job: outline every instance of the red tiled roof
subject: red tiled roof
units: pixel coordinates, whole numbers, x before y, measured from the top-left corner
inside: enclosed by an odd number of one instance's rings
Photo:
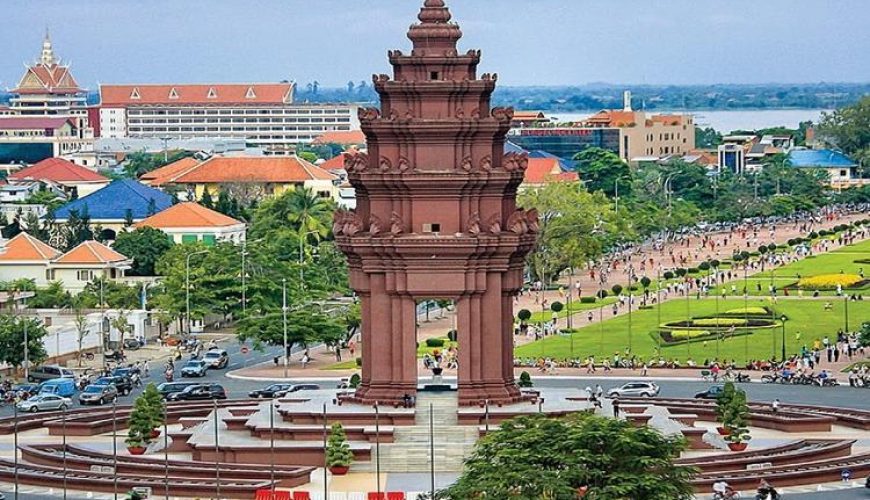
[[[142,175],[139,180],[153,186],[160,186],[172,179],[198,165],[200,161],[193,157],[186,157]]]
[[[227,157],[215,156],[165,181],[184,184],[214,184],[235,182],[240,183],[300,183],[310,180],[335,180],[336,176],[306,161],[294,156],[280,157]]]
[[[193,202],[183,202],[172,206],[135,224],[134,228],[145,227],[152,227],[157,229],[182,227],[189,228],[214,227],[224,227],[237,225],[242,223],[237,220]]]
[[[635,112],[631,111],[611,110],[602,110],[585,120],[586,122],[591,123],[604,124],[612,126],[624,126],[636,123],[636,117]]]
[[[528,162],[528,166],[525,172],[524,179],[525,184],[539,185],[551,182],[566,182],[579,180],[579,175],[575,172],[562,172],[558,158],[529,158]]]
[[[49,158],[14,173],[7,177],[11,180],[16,181],[37,180],[42,181],[65,182],[109,182],[109,179],[86,168],[60,158]]]
[[[57,257],[61,252],[46,244],[25,232],[22,232],[6,242],[4,246],[0,247],[0,262],[7,261],[46,261]]]
[[[101,103],[103,107],[122,107],[142,105],[198,105],[221,104],[266,104],[279,105],[289,103],[292,95],[293,83],[280,83],[276,84],[162,84],[100,85]]]
[[[345,159],[351,154],[348,152],[343,152],[338,155],[318,165],[320,168],[330,172],[333,172],[345,169]]]
[[[28,117],[0,117],[0,130],[33,130],[58,129],[72,120],[69,118],[29,117]]]
[[[128,258],[105,245],[93,240],[83,242],[53,261],[57,264],[106,264],[126,261]]]
[[[314,144],[337,144],[346,146],[349,145],[361,145],[366,144],[366,138],[364,134],[361,130],[353,130],[351,131],[328,131],[315,138],[313,141]]]

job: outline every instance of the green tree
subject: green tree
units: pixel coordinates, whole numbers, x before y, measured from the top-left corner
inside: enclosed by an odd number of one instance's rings
[[[3,313],[0,317],[0,363],[4,363],[16,368],[21,367],[24,362],[24,331],[27,330],[27,341],[28,360],[35,365],[41,363],[47,356],[43,340],[47,333],[44,323],[36,318],[21,317]]]
[[[696,147],[705,149],[710,148],[715,148],[722,144],[722,135],[711,127],[702,128],[697,126],[695,128],[695,141]]]
[[[485,497],[508,499],[549,499],[576,498],[578,488],[588,488],[586,497],[603,500],[618,500],[630,498],[634,500],[678,500],[694,498],[690,480],[694,472],[691,468],[676,465],[674,461],[685,448],[685,441],[681,438],[665,436],[649,426],[633,427],[630,422],[582,413],[555,420],[539,415],[515,418],[503,423],[498,431],[489,433],[478,441],[473,454],[466,462],[463,472],[456,482],[442,493],[445,499],[464,499]]]
[[[69,292],[65,290],[62,283],[58,281],[51,281],[47,287],[36,289],[34,297],[28,300],[28,305],[33,308],[64,308],[72,305],[72,298]]]
[[[267,199],[255,209],[250,234],[252,239],[261,238],[270,235],[281,229],[291,229],[300,234],[314,232],[321,238],[327,237],[331,231],[332,217],[335,207],[334,203],[329,199],[319,197],[309,189],[298,188],[284,192],[279,196]]]
[[[75,298],[76,303],[83,308],[97,308],[102,306],[115,309],[137,309],[141,306],[138,287],[128,285],[98,276],[92,281],[86,285],[82,292],[78,294]],[[100,301],[102,295],[103,304]]]
[[[90,226],[90,218],[86,204],[82,211],[75,209],[70,210],[66,223],[62,227],[60,235],[64,243],[63,250],[68,251],[85,241],[94,240],[94,234]]]
[[[855,104],[843,107],[832,112],[823,114],[819,127],[820,136],[827,142],[857,160],[862,166],[866,166],[870,160],[870,96],[865,95]]]
[[[539,230],[537,248],[527,257],[534,277],[547,283],[555,279],[564,269],[582,267],[587,261],[598,258],[618,238],[628,236],[628,230],[617,217],[603,193],[591,193],[571,183],[551,183],[542,187],[524,191],[518,198],[519,205],[527,209],[536,209],[539,214]]]
[[[25,201],[26,204],[30,204],[45,205],[47,212],[52,212],[64,204],[64,200],[57,195],[56,193],[50,190],[40,189],[29,196]]]
[[[215,208],[213,199],[208,187],[206,186],[203,191],[203,193],[200,198],[199,203],[203,206],[210,209],[214,209]]]
[[[127,275],[142,276],[154,276],[156,263],[173,245],[166,233],[151,227],[142,227],[132,231],[119,233],[113,247],[116,251],[128,257],[133,259],[132,268],[127,271]]]
[[[347,327],[337,319],[316,310],[314,304],[295,311],[288,313],[287,325],[288,353],[292,352],[293,347],[297,345],[306,346],[311,343],[322,342],[331,346],[337,345],[344,337]],[[251,339],[256,345],[261,343],[276,346],[283,346],[283,319],[281,311],[277,311],[260,316],[250,315],[240,321],[238,327],[239,339],[242,343]]]
[[[609,197],[615,197],[618,183],[619,195],[622,197],[629,196],[631,192],[632,173],[629,165],[612,152],[608,150],[593,147],[584,150],[576,155],[574,159],[577,163],[581,178],[590,192],[601,191]]]

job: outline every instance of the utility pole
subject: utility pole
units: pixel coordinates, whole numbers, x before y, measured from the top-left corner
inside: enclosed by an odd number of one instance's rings
[[[289,360],[288,343],[287,320],[287,301],[286,282],[286,278],[282,278],[282,313],[283,331],[284,367],[284,378],[288,379]]]

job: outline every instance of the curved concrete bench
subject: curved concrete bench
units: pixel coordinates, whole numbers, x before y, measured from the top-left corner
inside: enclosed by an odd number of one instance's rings
[[[767,464],[771,467],[806,462],[814,462],[850,456],[854,440],[800,440],[778,446],[749,451],[675,460],[675,464],[695,466],[702,473],[719,473],[727,471],[737,471],[746,470],[747,466]]]
[[[132,479],[142,476],[153,476],[164,477],[167,463],[160,459],[120,455],[117,459],[116,473],[120,476],[128,476]],[[94,466],[113,467],[116,460],[111,455],[73,445],[67,445],[66,463],[68,468],[90,471]],[[28,463],[62,468],[64,461],[61,446],[54,445],[20,446],[22,456]],[[257,464],[221,464],[220,481],[247,480],[270,480],[273,473],[271,468],[265,469]],[[216,476],[214,463],[176,460],[168,460],[169,476],[199,479],[211,479]],[[308,483],[313,467],[275,467],[274,474],[277,484],[283,487],[293,487]]]
[[[137,487],[150,487],[154,491],[163,491],[166,485],[164,478],[152,477],[144,477],[133,478],[117,476],[113,473],[105,472],[67,470],[64,475],[64,468],[21,463],[16,468],[13,461],[6,459],[0,459],[0,479],[7,481],[15,480],[17,471],[17,480],[21,484],[55,488],[65,480],[68,488],[89,491],[114,492],[117,483],[117,493],[123,493]],[[233,479],[217,482],[213,479],[198,479],[170,476],[168,483],[170,494],[180,496],[205,497],[216,497],[219,483],[222,497],[241,498],[251,498],[257,490],[269,487],[269,481]]]

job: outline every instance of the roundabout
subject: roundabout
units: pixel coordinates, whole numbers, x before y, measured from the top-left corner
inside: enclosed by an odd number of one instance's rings
[[[410,498],[428,491],[433,477],[441,486],[460,473],[477,440],[509,419],[541,413],[557,418],[589,411],[612,417],[613,401],[605,398],[598,409],[579,386],[602,381],[544,378],[535,379],[537,390],[527,393],[530,402],[506,405],[459,406],[454,392],[420,393],[415,407],[341,404],[338,390],[309,391],[303,395],[272,400],[235,400],[167,405],[165,433],[151,443],[144,456],[131,456],[120,442],[128,425],[130,406],[73,410],[64,415],[56,412],[0,419],[0,450],[17,443],[17,456],[7,452],[0,459],[0,481],[49,489],[66,488],[69,492],[123,494],[134,488],[148,488],[154,497],[252,498],[261,490],[306,492],[313,498],[354,498],[356,493],[391,491],[398,485],[412,486],[400,491]],[[852,398],[863,393],[849,388],[793,388],[818,404],[782,403],[774,410],[769,402],[748,403],[749,448],[742,452],[731,452],[717,430],[715,401],[669,396],[693,391],[698,384],[664,382],[663,398],[621,398],[619,417],[634,426],[649,426],[666,435],[683,436],[689,445],[676,464],[698,469],[690,482],[698,495],[709,493],[713,482],[725,479],[738,490],[752,490],[763,478],[785,493],[840,481],[844,469],[852,476],[843,486],[855,486],[870,474],[870,409],[850,409],[838,403],[838,397]],[[334,475],[324,469],[324,432],[337,421],[343,425],[354,458],[348,476]],[[754,383],[742,385],[751,390],[767,391],[769,386]],[[868,406],[860,398],[857,406]]]

